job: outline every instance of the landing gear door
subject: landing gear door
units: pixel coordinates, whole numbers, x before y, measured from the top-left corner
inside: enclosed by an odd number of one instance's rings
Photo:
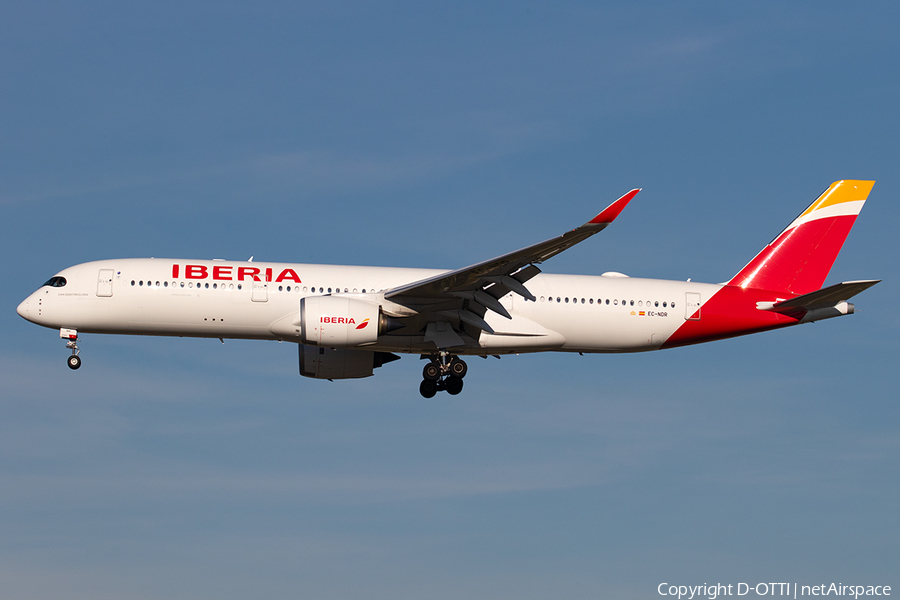
[[[267,302],[267,282],[263,281],[254,281],[252,284],[252,294],[251,298],[253,302]]]
[[[686,292],[685,297],[685,320],[700,320],[701,296],[699,293]]]
[[[112,289],[114,269],[100,269],[98,277],[98,282],[96,294],[99,297],[110,297],[114,294]]]

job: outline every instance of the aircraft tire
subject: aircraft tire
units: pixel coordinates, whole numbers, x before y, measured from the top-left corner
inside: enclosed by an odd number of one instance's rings
[[[445,383],[445,388],[449,395],[458,395],[462,391],[463,387],[463,380],[458,377],[452,376],[448,377]]]
[[[70,369],[76,370],[80,367],[82,362],[79,356],[75,355],[71,355],[67,360],[67,364]]]
[[[430,362],[424,366],[423,371],[423,377],[426,381],[435,382],[441,377],[441,369],[439,364],[435,362]]]
[[[464,378],[467,372],[467,364],[461,359],[455,356],[450,363],[449,370],[451,375],[460,379]]]
[[[433,381],[425,380],[421,382],[419,389],[421,395],[425,398],[432,398],[436,395],[437,391],[437,384]]]

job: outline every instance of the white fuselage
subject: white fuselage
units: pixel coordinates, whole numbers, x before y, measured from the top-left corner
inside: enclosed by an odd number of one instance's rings
[[[82,333],[100,333],[299,341],[297,316],[302,298],[316,296],[348,296],[388,306],[383,291],[444,272],[440,270],[378,267],[165,259],[121,259],[83,263],[59,272],[66,282],[62,287],[43,286],[19,305],[18,313],[30,321],[52,328],[70,328]],[[616,274],[597,276],[541,274],[528,281],[528,289],[537,299],[531,302],[511,293],[499,299],[513,319],[488,311],[484,318],[495,333],[481,332],[476,344],[457,349],[459,354],[496,354],[550,350],[581,352],[631,352],[658,349],[701,305],[724,286],[698,283],[631,278]],[[386,335],[382,335],[366,349],[405,353],[427,353],[435,351],[435,343],[425,341],[423,335]]]

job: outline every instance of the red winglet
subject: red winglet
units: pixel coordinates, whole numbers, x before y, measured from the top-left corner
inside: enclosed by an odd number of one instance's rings
[[[630,191],[611,204],[588,223],[594,224],[609,223],[615,220],[622,211],[627,205],[642,188],[638,188]]]

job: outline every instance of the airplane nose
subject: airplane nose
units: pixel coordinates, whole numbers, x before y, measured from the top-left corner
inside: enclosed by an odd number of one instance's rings
[[[19,315],[29,321],[29,315],[30,313],[29,308],[29,303],[30,299],[26,299],[19,304],[17,308],[17,312]]]

